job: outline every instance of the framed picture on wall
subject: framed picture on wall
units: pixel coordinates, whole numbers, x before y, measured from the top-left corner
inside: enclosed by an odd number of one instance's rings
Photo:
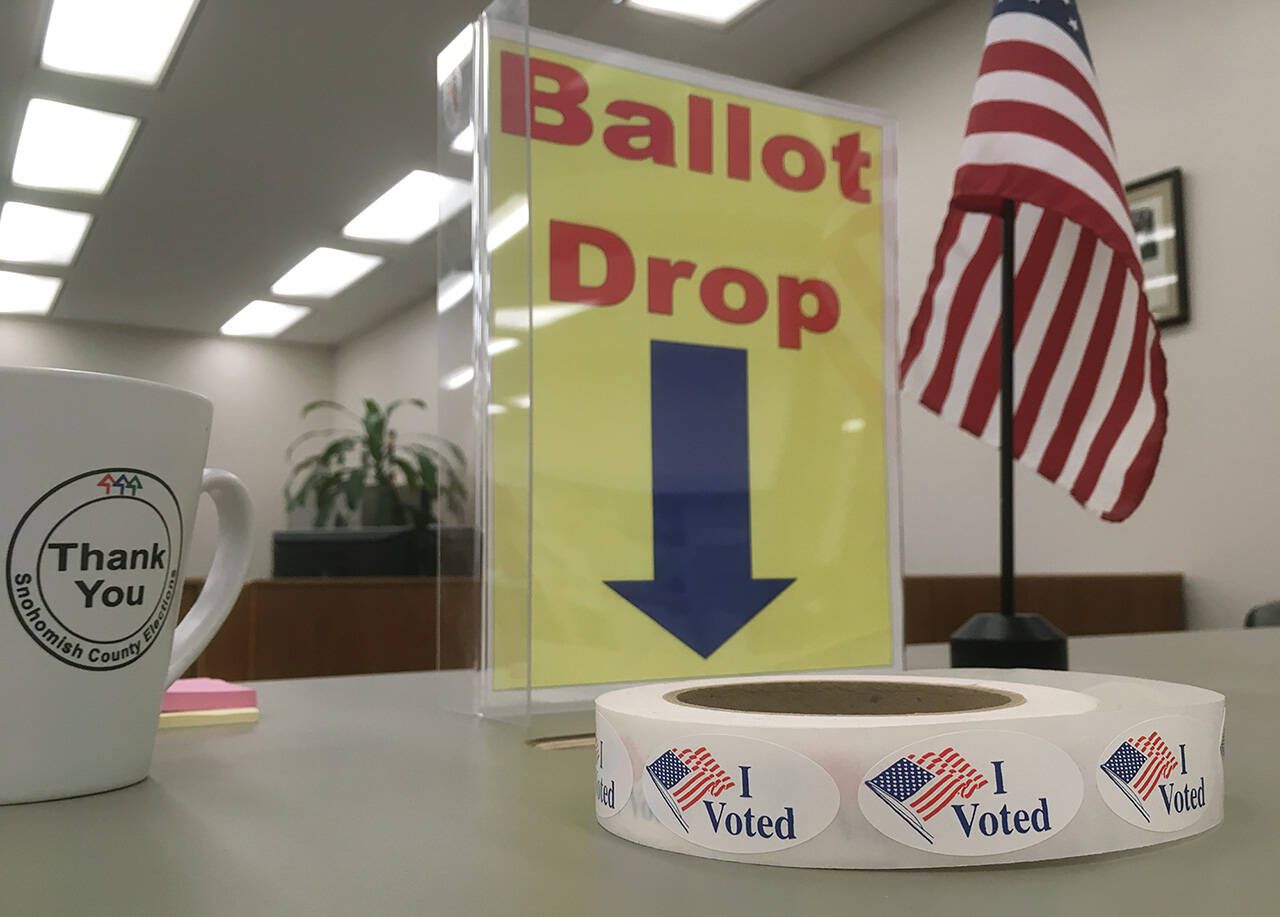
[[[1126,193],[1145,279],[1145,288],[1150,309],[1157,324],[1162,327],[1183,324],[1189,321],[1189,303],[1185,248],[1185,236],[1181,169],[1175,168],[1126,185]]]

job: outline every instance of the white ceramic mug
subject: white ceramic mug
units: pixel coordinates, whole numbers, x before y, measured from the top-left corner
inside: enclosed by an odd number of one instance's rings
[[[149,771],[163,692],[204,650],[236,601],[250,558],[251,506],[245,487],[228,472],[205,468],[213,409],[205,397],[168,386],[115,376],[60,370],[0,368],[0,550],[4,551],[5,586],[0,604],[0,804],[68,797],[118,788],[142,780]],[[198,498],[208,493],[219,515],[219,543],[203,593],[174,633]]]

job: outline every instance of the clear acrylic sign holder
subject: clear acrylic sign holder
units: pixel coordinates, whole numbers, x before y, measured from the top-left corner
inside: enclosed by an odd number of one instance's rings
[[[447,46],[438,58],[438,170],[471,205],[444,204],[438,235],[437,331],[440,427],[468,453],[476,539],[473,579],[456,576],[442,554],[438,598],[440,644],[466,642],[476,649],[473,711],[544,734],[591,730],[591,701],[605,689],[646,680],[771,672],[900,669],[902,652],[896,343],[895,127],[879,113],[529,29],[527,0],[501,0]],[[707,607],[706,624],[678,614],[682,591]],[[673,147],[662,148],[664,110],[671,113]],[[547,111],[558,97],[566,108],[559,126]],[[570,143],[546,143],[587,125]],[[629,280],[630,290],[601,291]]]

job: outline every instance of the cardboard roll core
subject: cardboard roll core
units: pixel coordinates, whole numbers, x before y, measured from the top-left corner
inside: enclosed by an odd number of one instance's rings
[[[802,681],[774,681],[700,686],[673,692],[668,698],[677,703],[702,708],[743,712],[812,715],[846,715],[857,716],[929,714],[979,711],[1015,706],[1026,702],[1023,697],[1015,693],[963,684],[954,685],[920,682],[853,680],[806,680]]]

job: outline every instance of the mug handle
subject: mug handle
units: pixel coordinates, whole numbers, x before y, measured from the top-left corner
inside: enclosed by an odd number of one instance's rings
[[[190,667],[216,634],[237,600],[247,572],[251,555],[252,506],[247,490],[236,476],[223,470],[207,468],[203,472],[202,491],[211,497],[218,516],[218,543],[210,572],[195,603],[176,629],[166,683],[167,688]]]

